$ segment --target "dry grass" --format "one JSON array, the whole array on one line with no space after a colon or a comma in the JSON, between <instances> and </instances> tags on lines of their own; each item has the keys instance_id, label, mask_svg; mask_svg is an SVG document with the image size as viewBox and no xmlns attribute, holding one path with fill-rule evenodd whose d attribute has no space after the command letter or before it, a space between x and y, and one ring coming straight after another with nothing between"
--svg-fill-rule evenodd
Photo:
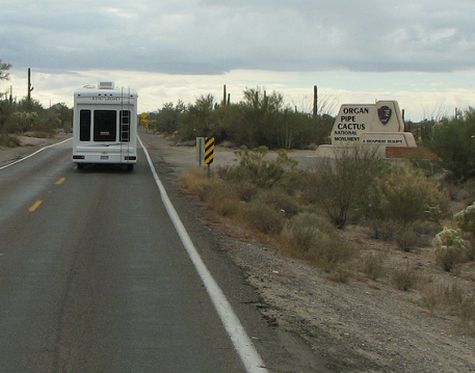
<instances>
[{"instance_id":1,"label":"dry grass","mask_svg":"<svg viewBox=\"0 0 475 373\"><path fill-rule=\"evenodd\" d=\"M426 283L419 289L421 296L421 301L423 305L433 312L435 310L440 309L458 317L460 321L460 325L463 331L468 334L472 334L475 333L475 297L471 294L470 294L454 281L450 282L438 283Z\"/></svg>"},{"instance_id":2,"label":"dry grass","mask_svg":"<svg viewBox=\"0 0 475 373\"><path fill-rule=\"evenodd\" d=\"M366 255L361 258L361 266L362 272L366 274L369 278L375 281L383 276L385 272L385 268L383 262L385 257L381 254L376 254L372 254Z\"/></svg>"},{"instance_id":3,"label":"dry grass","mask_svg":"<svg viewBox=\"0 0 475 373\"><path fill-rule=\"evenodd\" d=\"M180 176L180 182L184 189L190 193L197 196L202 200L204 193L205 188L209 181L208 180L206 174L204 170L200 168L194 168L185 173Z\"/></svg>"},{"instance_id":4,"label":"dry grass","mask_svg":"<svg viewBox=\"0 0 475 373\"><path fill-rule=\"evenodd\" d=\"M338 266L326 277L330 280L334 282L343 283L348 283L348 282L351 277L351 272L343 267Z\"/></svg>"}]
</instances>

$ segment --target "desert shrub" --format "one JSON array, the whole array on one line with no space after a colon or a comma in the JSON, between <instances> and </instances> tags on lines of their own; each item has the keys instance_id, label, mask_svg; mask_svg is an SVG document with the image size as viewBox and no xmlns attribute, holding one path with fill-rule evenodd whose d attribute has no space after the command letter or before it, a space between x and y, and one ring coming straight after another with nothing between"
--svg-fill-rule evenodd
<instances>
[{"instance_id":1,"label":"desert shrub","mask_svg":"<svg viewBox=\"0 0 475 373\"><path fill-rule=\"evenodd\" d=\"M394 240L403 251L410 251L414 248L420 246L431 246L434 235L440 230L440 225L435 222L419 220L408 224L405 226L398 222L393 220L373 220L371 224L373 231L373 238L389 241Z\"/></svg>"},{"instance_id":2,"label":"desert shrub","mask_svg":"<svg viewBox=\"0 0 475 373\"><path fill-rule=\"evenodd\" d=\"M464 239L462 233L459 229L455 229L444 227L444 229L436 235L433 241L433 245L435 246L435 251L436 263L445 271L450 272L454 270L456 265L467 259L467 251L469 243Z\"/></svg>"},{"instance_id":3,"label":"desert shrub","mask_svg":"<svg viewBox=\"0 0 475 373\"><path fill-rule=\"evenodd\" d=\"M420 278L418 274L417 274L415 270L406 265L405 267L401 268L393 268L391 275L391 280L393 284L398 290L407 291L415 288Z\"/></svg>"},{"instance_id":4,"label":"desert shrub","mask_svg":"<svg viewBox=\"0 0 475 373\"><path fill-rule=\"evenodd\" d=\"M306 213L302 213L295 216L287 222L282 232L281 237L284 243L284 253L294 256L306 259L320 266L329 271L334 271L340 264L345 262L355 255L355 248L349 243L342 239L334 227L316 214Z\"/></svg>"},{"instance_id":5,"label":"desert shrub","mask_svg":"<svg viewBox=\"0 0 475 373\"><path fill-rule=\"evenodd\" d=\"M240 199L241 200L247 202L251 201L252 198L256 195L258 191L258 187L254 184L246 180L241 180L243 181L236 181L233 183L233 187L235 190Z\"/></svg>"},{"instance_id":6,"label":"desert shrub","mask_svg":"<svg viewBox=\"0 0 475 373\"><path fill-rule=\"evenodd\" d=\"M475 135L475 110L471 108L464 113L463 118L454 120L446 120L439 125L434 126L430 146L442 160L444 167L453 173L456 178L467 179L475 175L475 145L474 141Z\"/></svg>"},{"instance_id":7,"label":"desert shrub","mask_svg":"<svg viewBox=\"0 0 475 373\"><path fill-rule=\"evenodd\" d=\"M396 231L395 239L400 249L404 251L408 252L417 246L420 242L419 236L412 225L409 225L398 228Z\"/></svg>"},{"instance_id":8,"label":"desert shrub","mask_svg":"<svg viewBox=\"0 0 475 373\"><path fill-rule=\"evenodd\" d=\"M0 133L0 146L9 147L15 147L20 145L20 142L16 136L7 134Z\"/></svg>"},{"instance_id":9,"label":"desert shrub","mask_svg":"<svg viewBox=\"0 0 475 373\"><path fill-rule=\"evenodd\" d=\"M212 179L206 186L204 192L204 198L207 202L208 206L223 216L232 216L236 214L239 210L241 205L238 197L235 191L226 183L221 180L217 179Z\"/></svg>"},{"instance_id":10,"label":"desert shrub","mask_svg":"<svg viewBox=\"0 0 475 373\"><path fill-rule=\"evenodd\" d=\"M299 206L297 202L293 197L288 194L283 190L279 188L275 188L268 190L264 189L260 191L256 198L257 199L265 204L267 204L274 207L288 218L289 218L295 215L299 212Z\"/></svg>"},{"instance_id":11,"label":"desert shrub","mask_svg":"<svg viewBox=\"0 0 475 373\"><path fill-rule=\"evenodd\" d=\"M266 147L262 147L252 150L243 147L235 153L240 159L238 165L229 169L225 176L228 180L235 181L245 180L256 185L261 188L271 188L285 177L286 173L293 169L296 165L295 161L290 159L285 152L280 152L275 160L267 158L268 150Z\"/></svg>"},{"instance_id":12,"label":"desert shrub","mask_svg":"<svg viewBox=\"0 0 475 373\"><path fill-rule=\"evenodd\" d=\"M321 217L313 213L300 213L287 222L282 232L282 237L285 243L288 253L290 252L292 255L302 257L306 255L314 244L318 241L318 235L323 231L329 231L333 229Z\"/></svg>"},{"instance_id":13,"label":"desert shrub","mask_svg":"<svg viewBox=\"0 0 475 373\"><path fill-rule=\"evenodd\" d=\"M406 163L404 165L393 168L391 172L384 177L377 180L377 191L372 196L374 200L372 202L375 207L375 217L380 219L394 221L401 225L404 231L409 224L419 220L430 220L437 221L446 214L448 203L448 198L439 188L437 184L427 177L420 171Z\"/></svg>"},{"instance_id":14,"label":"desert shrub","mask_svg":"<svg viewBox=\"0 0 475 373\"><path fill-rule=\"evenodd\" d=\"M305 197L308 202L317 204L323 209L334 224L341 229L345 226L351 208L355 206L360 201L365 198L373 182L375 174L381 167L381 161L376 156L374 149L353 148L340 155L334 160L321 161L316 165L315 169L307 173L307 178L303 192Z\"/></svg>"},{"instance_id":15,"label":"desert shrub","mask_svg":"<svg viewBox=\"0 0 475 373\"><path fill-rule=\"evenodd\" d=\"M361 268L364 273L372 280L376 280L380 278L384 275L386 269L385 268L383 263L384 259L383 255L379 254L369 254L361 258Z\"/></svg>"},{"instance_id":16,"label":"desert shrub","mask_svg":"<svg viewBox=\"0 0 475 373\"><path fill-rule=\"evenodd\" d=\"M246 205L245 217L250 225L260 231L267 234L276 234L280 233L285 223L285 219L284 215L271 206L259 201L254 201Z\"/></svg>"},{"instance_id":17,"label":"desert shrub","mask_svg":"<svg viewBox=\"0 0 475 373\"><path fill-rule=\"evenodd\" d=\"M339 267L339 263L345 263L356 254L356 248L348 242L339 236L338 232L332 233L333 232L327 233L323 232L317 237L317 241L314 246L310 248L307 257L309 260L321 266L328 271L331 271Z\"/></svg>"},{"instance_id":18,"label":"desert shrub","mask_svg":"<svg viewBox=\"0 0 475 373\"><path fill-rule=\"evenodd\" d=\"M28 112L24 111L26 112L16 112L12 113L12 121L16 122L21 133L23 133L31 129L38 124L39 117L37 112Z\"/></svg>"}]
</instances>

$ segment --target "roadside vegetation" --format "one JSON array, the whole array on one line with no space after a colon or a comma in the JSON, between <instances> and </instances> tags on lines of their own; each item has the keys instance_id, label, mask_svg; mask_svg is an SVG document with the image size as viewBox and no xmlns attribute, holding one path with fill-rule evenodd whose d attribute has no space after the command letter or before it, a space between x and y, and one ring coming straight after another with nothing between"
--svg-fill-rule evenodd
<instances>
[{"instance_id":1,"label":"roadside vegetation","mask_svg":"<svg viewBox=\"0 0 475 373\"><path fill-rule=\"evenodd\" d=\"M53 137L62 126L65 121L72 122L72 109L68 108L65 104L57 104L49 108L44 108L37 100L24 98L20 100L10 96L10 91L0 92L0 146L7 147L14 147L20 145L17 135L22 135L36 137ZM8 72L11 66L5 63L0 60L0 82L8 80L9 77Z\"/></svg>"},{"instance_id":2,"label":"roadside vegetation","mask_svg":"<svg viewBox=\"0 0 475 373\"><path fill-rule=\"evenodd\" d=\"M231 226L237 226L277 249L280 254L305 260L321 269L325 277L343 283L353 280L366 280L406 292L417 294L420 304L432 311L448 312L459 318L465 332L475 333L475 294L473 285L475 281L475 202L454 214L451 209L453 202L441 175L427 175L426 169L417 168L411 161L389 163L380 159L370 150L359 149L355 152L343 155L332 161L322 161L309 170L302 170L282 151L270 153L265 146L250 150L244 147L237 151L239 161L237 165L217 169L209 179L203 170L195 169L184 175L181 180L184 188L198 197L201 202L221 216ZM473 202L475 195L467 192Z\"/></svg>"},{"instance_id":3,"label":"roadside vegetation","mask_svg":"<svg viewBox=\"0 0 475 373\"><path fill-rule=\"evenodd\" d=\"M194 142L196 137L214 136L218 144L235 147L240 161L236 166L218 169L210 179L203 170L194 170L182 177L183 186L226 220L275 247L281 254L306 260L321 269L328 278L344 283L354 279L362 279L417 295L420 303L430 310L448 312L459 317L464 331L475 334L475 244L474 240L475 162L475 109L457 110L456 117L427 120L417 123L405 123L419 145L429 148L437 156L424 160L416 159L394 162L379 160L373 150L361 148L330 161L320 161L313 169L299 170L284 151L291 149L311 149L328 142L334 118L330 114L334 108L324 102L315 115L298 111L285 103L281 94L257 89L246 89L240 102L216 101L212 95L201 96L194 104L168 103L156 112L142 115L141 122L146 128L173 138L179 143Z\"/></svg>"}]
</instances>

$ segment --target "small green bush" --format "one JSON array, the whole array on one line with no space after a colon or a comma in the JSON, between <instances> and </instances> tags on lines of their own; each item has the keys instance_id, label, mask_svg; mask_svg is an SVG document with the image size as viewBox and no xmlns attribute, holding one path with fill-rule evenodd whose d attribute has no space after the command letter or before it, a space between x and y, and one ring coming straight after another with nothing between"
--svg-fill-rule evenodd
<instances>
[{"instance_id":1,"label":"small green bush","mask_svg":"<svg viewBox=\"0 0 475 373\"><path fill-rule=\"evenodd\" d=\"M320 161L313 170L307 173L305 185L303 189L303 194L306 200L310 203L315 203L325 211L329 218L338 228L343 229L347 222L351 210L363 200L365 200L364 204L367 204L367 195L372 186L375 177L382 167L382 161L378 159L374 149L350 148L348 151L341 154L334 160Z\"/></svg>"},{"instance_id":2,"label":"small green bush","mask_svg":"<svg viewBox=\"0 0 475 373\"><path fill-rule=\"evenodd\" d=\"M322 230L327 231L326 227L322 228L322 219L315 214L309 213L301 213L287 222L282 232L282 236L287 248L287 252L294 256L303 257L308 253L318 240L318 236Z\"/></svg>"},{"instance_id":3,"label":"small green bush","mask_svg":"<svg viewBox=\"0 0 475 373\"><path fill-rule=\"evenodd\" d=\"M246 210L245 215L250 225L260 231L267 234L279 234L281 231L285 223L285 216L274 208L262 202L257 201L246 204Z\"/></svg>"},{"instance_id":4,"label":"small green bush","mask_svg":"<svg viewBox=\"0 0 475 373\"><path fill-rule=\"evenodd\" d=\"M20 142L17 137L13 135L5 134L0 133L0 146L9 147L15 147L20 145Z\"/></svg>"},{"instance_id":5,"label":"small green bush","mask_svg":"<svg viewBox=\"0 0 475 373\"><path fill-rule=\"evenodd\" d=\"M297 202L293 197L288 194L283 190L279 188L274 188L269 190L263 190L258 194L256 198L264 203L272 206L278 210L282 213L288 218L296 215L299 211L299 206Z\"/></svg>"},{"instance_id":6,"label":"small green bush","mask_svg":"<svg viewBox=\"0 0 475 373\"><path fill-rule=\"evenodd\" d=\"M238 165L229 169L224 175L228 180L235 181L241 181L245 180L261 188L267 189L271 188L284 178L287 173L295 168L296 162L290 159L284 151L279 152L277 158L273 160L269 158L268 149L264 146L251 150L244 147L235 153L240 159Z\"/></svg>"},{"instance_id":7,"label":"small green bush","mask_svg":"<svg viewBox=\"0 0 475 373\"><path fill-rule=\"evenodd\" d=\"M341 238L339 234L333 226L315 214L307 213L301 213L288 221L283 230L281 235L285 248L284 253L293 256L304 258L314 263L328 271L333 271L337 269L341 263L346 262L355 255L355 248L349 243Z\"/></svg>"},{"instance_id":8,"label":"small green bush","mask_svg":"<svg viewBox=\"0 0 475 373\"><path fill-rule=\"evenodd\" d=\"M439 188L437 184L427 177L420 171L406 163L402 166L394 167L391 172L384 177L377 180L377 192L372 196L377 200L372 203L377 206L376 217L385 220L395 221L405 229L409 224L419 220L428 220L437 221L446 214L448 203L448 198Z\"/></svg>"}]
</instances>

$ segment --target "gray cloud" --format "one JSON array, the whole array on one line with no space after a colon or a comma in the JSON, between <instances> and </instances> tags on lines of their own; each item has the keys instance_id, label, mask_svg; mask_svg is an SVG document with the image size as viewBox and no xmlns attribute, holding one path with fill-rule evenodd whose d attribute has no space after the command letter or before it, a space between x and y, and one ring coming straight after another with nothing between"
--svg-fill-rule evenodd
<instances>
[{"instance_id":1,"label":"gray cloud","mask_svg":"<svg viewBox=\"0 0 475 373\"><path fill-rule=\"evenodd\" d=\"M30 1L22 0L2 5L0 16L0 58L19 67L31 66L37 68L80 70L89 69L117 69L174 73L220 73L235 69L256 69L286 71L317 71L341 69L352 71L449 71L475 68L475 36L472 17L475 12L475 2L468 0L424 0L416 2L406 0L382 2L375 0L358 1L338 0L331 2L320 0L262 0L258 2L247 0L236 0L229 4L212 0L197 0L184 2L141 0L133 1L72 1L42 0L33 5Z\"/></svg>"}]
</instances>

